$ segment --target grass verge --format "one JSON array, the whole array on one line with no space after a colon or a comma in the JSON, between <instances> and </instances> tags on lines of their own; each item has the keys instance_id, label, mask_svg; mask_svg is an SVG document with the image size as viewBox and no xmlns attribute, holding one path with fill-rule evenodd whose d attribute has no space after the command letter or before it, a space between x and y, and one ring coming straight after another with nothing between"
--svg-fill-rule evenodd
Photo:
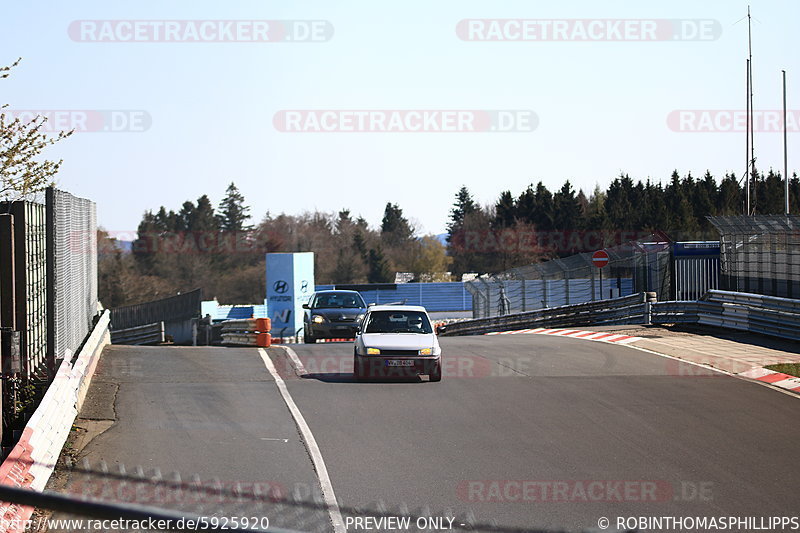
<instances>
[{"instance_id":1,"label":"grass verge","mask_svg":"<svg viewBox=\"0 0 800 533\"><path fill-rule=\"evenodd\" d=\"M786 374L797 377L800 377L800 363L783 363L779 364L769 365L764 368Z\"/></svg>"}]
</instances>

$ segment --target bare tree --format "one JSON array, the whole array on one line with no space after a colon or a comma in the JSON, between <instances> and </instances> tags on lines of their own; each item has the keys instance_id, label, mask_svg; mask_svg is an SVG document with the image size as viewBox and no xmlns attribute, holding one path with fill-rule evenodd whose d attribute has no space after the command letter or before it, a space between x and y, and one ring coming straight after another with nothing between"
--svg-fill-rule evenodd
<instances>
[{"instance_id":1,"label":"bare tree","mask_svg":"<svg viewBox=\"0 0 800 533\"><path fill-rule=\"evenodd\" d=\"M0 108L0 199L9 200L23 199L54 184L52 179L58 171L62 161L39 160L37 156L47 147L71 135L73 131L59 133L53 137L47 135L41 130L47 119L43 116L38 116L28 122L22 120L18 117L8 116L4 111L9 105L4 103ZM0 79L5 79L10 75L10 71L19 64L21 58L9 66L0 67Z\"/></svg>"}]
</instances>

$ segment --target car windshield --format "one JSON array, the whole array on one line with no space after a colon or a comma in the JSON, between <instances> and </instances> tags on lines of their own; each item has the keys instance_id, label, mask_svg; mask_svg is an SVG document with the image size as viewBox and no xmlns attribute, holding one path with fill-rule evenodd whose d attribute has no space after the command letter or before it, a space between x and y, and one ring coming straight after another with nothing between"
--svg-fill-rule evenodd
<instances>
[{"instance_id":1,"label":"car windshield","mask_svg":"<svg viewBox=\"0 0 800 533\"><path fill-rule=\"evenodd\" d=\"M375 311L369 314L368 322L365 329L365 333L409 333L428 334L432 333L432 328L427 316L424 312L416 311Z\"/></svg>"},{"instance_id":2,"label":"car windshield","mask_svg":"<svg viewBox=\"0 0 800 533\"><path fill-rule=\"evenodd\" d=\"M315 300L311 308L362 308L367 307L359 294L355 293L327 293L318 295Z\"/></svg>"}]
</instances>

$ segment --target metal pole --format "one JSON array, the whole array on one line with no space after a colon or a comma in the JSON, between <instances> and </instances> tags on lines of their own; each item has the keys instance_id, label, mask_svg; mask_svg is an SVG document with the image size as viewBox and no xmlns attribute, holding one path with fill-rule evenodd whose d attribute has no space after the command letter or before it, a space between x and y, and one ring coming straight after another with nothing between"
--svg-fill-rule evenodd
<instances>
[{"instance_id":1,"label":"metal pole","mask_svg":"<svg viewBox=\"0 0 800 533\"><path fill-rule=\"evenodd\" d=\"M746 163L745 178L746 202L745 215L750 216L750 144L750 88L750 61L748 58L746 61Z\"/></svg>"},{"instance_id":2,"label":"metal pole","mask_svg":"<svg viewBox=\"0 0 800 533\"><path fill-rule=\"evenodd\" d=\"M753 89L753 84L752 45L751 22L750 8L748 5L748 33L749 69L749 106L751 115L750 126L750 148L751 154L750 163L752 167L753 177L753 185L752 212L748 214L755 214L757 205L757 195L758 187L755 163L756 161L754 149L754 120Z\"/></svg>"},{"instance_id":3,"label":"metal pole","mask_svg":"<svg viewBox=\"0 0 800 533\"><path fill-rule=\"evenodd\" d=\"M55 243L56 232L55 215L56 211L55 202L55 191L54 187L48 187L45 194L46 218L46 312L46 347L46 357L48 376L50 380L54 379L56 372L56 317L55 294L57 289L55 281L56 264Z\"/></svg>"},{"instance_id":4,"label":"metal pole","mask_svg":"<svg viewBox=\"0 0 800 533\"><path fill-rule=\"evenodd\" d=\"M604 300L603 289L603 288L602 268L598 268L599 274L599 280L600 296L600 300Z\"/></svg>"},{"instance_id":5,"label":"metal pole","mask_svg":"<svg viewBox=\"0 0 800 533\"><path fill-rule=\"evenodd\" d=\"M788 162L787 113L786 73L786 71L782 69L783 87L783 118L784 132L783 130L784 138L784 170L785 192L785 215L790 215L789 194L789 185Z\"/></svg>"}]
</instances>

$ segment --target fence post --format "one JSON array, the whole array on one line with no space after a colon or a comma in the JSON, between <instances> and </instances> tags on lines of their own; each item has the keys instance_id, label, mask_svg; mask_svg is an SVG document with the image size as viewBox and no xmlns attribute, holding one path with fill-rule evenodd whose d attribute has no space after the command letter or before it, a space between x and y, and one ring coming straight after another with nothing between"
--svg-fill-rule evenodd
<instances>
[{"instance_id":1,"label":"fence post","mask_svg":"<svg viewBox=\"0 0 800 533\"><path fill-rule=\"evenodd\" d=\"M55 358L55 328L55 318L56 314L55 303L56 286L55 281L55 236L56 232L55 219L55 195L53 187L47 187L45 195L46 260L46 311L47 315L46 326L46 366L49 380L54 379L56 371Z\"/></svg>"},{"instance_id":2,"label":"fence post","mask_svg":"<svg viewBox=\"0 0 800 533\"><path fill-rule=\"evenodd\" d=\"M15 295L16 295L14 270L15 264L14 217L10 214L0 214L0 287L2 291L0 302L0 326L16 330Z\"/></svg>"}]
</instances>

